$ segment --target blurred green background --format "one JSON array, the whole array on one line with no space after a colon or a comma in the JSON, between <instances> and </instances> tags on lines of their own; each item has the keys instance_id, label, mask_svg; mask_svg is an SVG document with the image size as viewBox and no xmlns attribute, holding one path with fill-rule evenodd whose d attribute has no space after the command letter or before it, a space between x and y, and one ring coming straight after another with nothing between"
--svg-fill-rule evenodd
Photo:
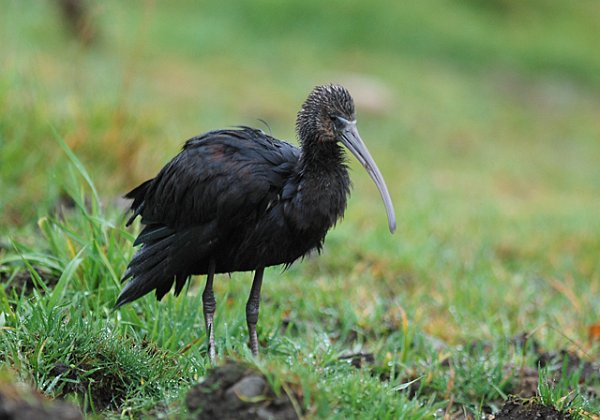
<instances>
[{"instance_id":1,"label":"blurred green background","mask_svg":"<svg viewBox=\"0 0 600 420\"><path fill-rule=\"evenodd\" d=\"M407 227L402 208L433 200L439 203L441 213L465 210L464 221L473 220L467 215L492 208L508 216L548 212L590 213L597 208L600 186L598 134L599 124L600 56L598 52L600 8L596 2L473 0L461 2L313 1L294 2L260 1L201 2L189 1L87 2L89 25L82 44L67 26L55 1L4 1L0 22L0 93L1 189L0 210L3 232L12 224L23 224L51 204L59 192L63 161L50 132L54 126L89 167L95 181L106 196L118 194L154 174L187 138L210 129L241 124L262 126L258 119L266 120L276 136L294 141L293 122L300 104L314 85L327 82L345 83L357 100L360 128L392 186L401 224L400 235ZM355 174L361 195L377 196L370 186L363 187L364 173ZM368 218L383 223L379 206Z\"/></svg>"},{"instance_id":2,"label":"blurred green background","mask_svg":"<svg viewBox=\"0 0 600 420\"><path fill-rule=\"evenodd\" d=\"M2 143L0 215L2 233L18 236L20 230L58 205L67 173L67 162L52 133L55 128L88 168L108 208L118 206L115 197L156 173L179 149L185 139L211 129L242 124L264 127L264 119L275 136L295 142L294 121L299 106L314 85L330 82L344 83L356 98L360 130L390 186L399 221L397 236L385 235L386 219L378 194L367 175L352 161L355 189L343 226L332 234L332 264L339 267L354 266L369 245L379 252L389 280L437 276L431 265L455 269L427 293L472 293L473 285L457 279L466 267L492 261L494 275L507 271L528 277L547 270L578 275L597 292L599 271L597 255L600 227L600 57L598 53L600 10L597 1L501 1L425 2L306 1L293 3L265 1L202 2L188 1L89 2L82 36L71 30L55 1L7 1L1 16L0 139ZM361 241L348 249L334 248L361 230ZM29 228L20 240L27 241Z\"/></svg>"},{"instance_id":3,"label":"blurred green background","mask_svg":"<svg viewBox=\"0 0 600 420\"><path fill-rule=\"evenodd\" d=\"M422 372L418 366L430 366L427 336L451 345L533 332L546 348L574 348L598 355L587 328L598 323L600 282L600 3L594 0L484 0L407 2L342 0L289 2L270 0L246 1L89 1L82 32L72 30L55 0L4 0L0 17L0 251L12 239L36 248L53 249L40 241L36 221L64 203L65 185L71 182L72 168L55 138L62 137L86 166L117 228L108 231L118 237L123 203L116 198L154 174L179 150L185 139L214 128L249 125L271 130L274 136L295 142L294 117L309 91L319 83L342 82L355 97L360 131L389 185L399 223L395 236L390 235L378 191L358 164L352 161L354 189L344 221L329 234L322 257L295 265L285 273L270 269L263 294L272 298L261 308L262 335L288 344L274 332L284 315L296 319L300 330L285 333L299 355L297 368L317 389L318 411L328 413L338 397L326 404L321 400L367 383L373 393L397 401L397 395L374 376L362 383L341 369L343 385L317 372L328 360L313 359L324 347L345 352L346 341L334 338L359 333L352 346L373 351L380 366L402 349L400 372ZM154 306L152 296L133 305L146 311L136 319L127 308L124 317L137 320L134 329L102 312L119 292L104 271L89 281L103 290L93 302L88 296L88 273L82 270L80 286L70 285L69 297L90 306L98 328L113 321L120 334L150 331L158 345L175 352L201 334L201 314L192 307L189 323L171 329L178 338L161 339L162 329L152 325L152 310L186 307L183 298ZM215 285L217 294L237 302L223 311L216 332L223 338L229 319L233 349L244 345L243 305L250 279L240 275ZM132 249L95 249L116 281ZM496 392L482 375L486 397L466 384L456 398L476 412L479 402ZM427 408L432 413L447 394L448 371L431 373L438 387ZM80 248L73 248L67 219L60 263L66 266ZM288 366L274 348L270 361ZM410 337L421 337L420 345L406 345ZM373 412L386 406L373 397ZM498 383L505 384L500 362ZM87 219L77 219L72 226L85 225Z\"/></svg>"}]
</instances>

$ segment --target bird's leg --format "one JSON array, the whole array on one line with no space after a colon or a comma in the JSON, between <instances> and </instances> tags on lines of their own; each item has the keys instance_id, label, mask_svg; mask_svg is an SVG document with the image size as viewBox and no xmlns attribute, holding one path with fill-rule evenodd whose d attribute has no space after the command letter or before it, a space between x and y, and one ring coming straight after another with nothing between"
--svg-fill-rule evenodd
<instances>
[{"instance_id":1,"label":"bird's leg","mask_svg":"<svg viewBox=\"0 0 600 420\"><path fill-rule=\"evenodd\" d=\"M260 294L264 270L262 266L256 270L249 298L246 307L246 314L251 351L254 356L258 356L258 341L256 329L256 325L258 320L259 312Z\"/></svg>"},{"instance_id":2,"label":"bird's leg","mask_svg":"<svg viewBox=\"0 0 600 420\"><path fill-rule=\"evenodd\" d=\"M208 336L208 351L211 362L214 362L216 352L215 349L214 324L213 320L216 307L216 302L213 291L213 280L215 269L215 261L211 258L209 264L206 284L202 296L203 306L203 310L205 321L206 333Z\"/></svg>"}]
</instances>

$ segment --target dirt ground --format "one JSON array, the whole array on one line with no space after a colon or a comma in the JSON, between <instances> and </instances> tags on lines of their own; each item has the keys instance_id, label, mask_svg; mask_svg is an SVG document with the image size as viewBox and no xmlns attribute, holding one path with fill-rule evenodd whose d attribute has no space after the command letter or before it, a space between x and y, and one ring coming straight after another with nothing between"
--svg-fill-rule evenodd
<instances>
[{"instance_id":1,"label":"dirt ground","mask_svg":"<svg viewBox=\"0 0 600 420\"><path fill-rule=\"evenodd\" d=\"M50 400L44 397L39 393L28 388L24 385L17 385L5 382L0 382L0 419L5 420L78 420L83 419L82 415L79 409L73 405L67 402L58 400Z\"/></svg>"},{"instance_id":2,"label":"dirt ground","mask_svg":"<svg viewBox=\"0 0 600 420\"><path fill-rule=\"evenodd\" d=\"M509 399L498 413L490 418L494 420L535 420L539 419L554 420L568 420L570 417L557 411L557 410L552 407L546 406L534 401L511 399Z\"/></svg>"},{"instance_id":3,"label":"dirt ground","mask_svg":"<svg viewBox=\"0 0 600 420\"><path fill-rule=\"evenodd\" d=\"M126 392L122 382L117 375L104 369L97 370L90 375L85 373L91 370L92 366L88 365L83 365L78 367L68 366L62 363L56 363L51 373L56 376L62 375L65 378L69 379L62 390L62 395L74 395L80 398L88 392L93 403L94 409L98 411L104 411L108 410L119 411L120 407L124 400Z\"/></svg>"},{"instance_id":4,"label":"dirt ground","mask_svg":"<svg viewBox=\"0 0 600 420\"><path fill-rule=\"evenodd\" d=\"M262 374L255 370L245 365L230 361L210 371L204 381L191 388L186 399L186 404L191 415L197 419L257 419L294 420L300 418L289 396L281 390L276 394Z\"/></svg>"}]
</instances>

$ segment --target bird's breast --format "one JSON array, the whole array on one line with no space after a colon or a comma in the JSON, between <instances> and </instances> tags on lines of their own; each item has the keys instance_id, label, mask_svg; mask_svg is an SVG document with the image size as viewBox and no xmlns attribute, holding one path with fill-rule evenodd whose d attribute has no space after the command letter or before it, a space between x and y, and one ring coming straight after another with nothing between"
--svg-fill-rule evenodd
<instances>
[{"instance_id":1,"label":"bird's breast","mask_svg":"<svg viewBox=\"0 0 600 420\"><path fill-rule=\"evenodd\" d=\"M290 264L314 250L320 250L327 232L343 214L346 207L347 193L347 186L328 179L327 181L313 184L305 182L296 184L293 188L289 187L285 193L278 194L269 200L255 222L246 224L232 231L231 236L224 242L225 246L218 251L217 269L224 272L253 270L260 266L271 266L283 264Z\"/></svg>"},{"instance_id":2,"label":"bird's breast","mask_svg":"<svg viewBox=\"0 0 600 420\"><path fill-rule=\"evenodd\" d=\"M346 171L342 171L331 175L323 174L319 176L307 177L298 183L295 193L284 205L285 218L294 230L301 234L306 234L310 236L312 231L323 236L343 215L346 207L350 184Z\"/></svg>"}]
</instances>

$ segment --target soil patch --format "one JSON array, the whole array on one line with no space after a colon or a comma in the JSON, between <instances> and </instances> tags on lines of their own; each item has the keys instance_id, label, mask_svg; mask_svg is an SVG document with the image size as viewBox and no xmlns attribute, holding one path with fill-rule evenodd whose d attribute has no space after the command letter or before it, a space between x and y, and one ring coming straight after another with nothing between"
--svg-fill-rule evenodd
<instances>
[{"instance_id":1,"label":"soil patch","mask_svg":"<svg viewBox=\"0 0 600 420\"><path fill-rule=\"evenodd\" d=\"M562 413L551 407L543 405L535 401L525 400L509 399L498 413L490 418L494 420L536 420L540 419L553 420L567 420L571 417Z\"/></svg>"},{"instance_id":2,"label":"soil patch","mask_svg":"<svg viewBox=\"0 0 600 420\"><path fill-rule=\"evenodd\" d=\"M186 404L193 418L200 419L259 419L294 420L299 418L291 399L283 390L279 390L279 397L261 373L246 365L235 362L229 361L222 366L211 369L204 381L191 388L186 398ZM300 397L296 395L292 397L297 401Z\"/></svg>"},{"instance_id":3,"label":"soil patch","mask_svg":"<svg viewBox=\"0 0 600 420\"><path fill-rule=\"evenodd\" d=\"M55 419L68 420L78 420L83 419L82 415L78 408L68 402L57 400L49 400L38 393L25 387L3 382L0 385L0 419L11 420L51 420Z\"/></svg>"},{"instance_id":4,"label":"soil patch","mask_svg":"<svg viewBox=\"0 0 600 420\"><path fill-rule=\"evenodd\" d=\"M76 367L71 366L61 363L56 363L52 370L54 376L61 376L69 381L64 383L61 394L74 394L81 400L81 405L88 411L92 411L91 405L93 405L93 411L118 410L125 398L126 390L121 378L119 378L114 372L109 372L105 369L93 369L88 365L83 365Z\"/></svg>"}]
</instances>

